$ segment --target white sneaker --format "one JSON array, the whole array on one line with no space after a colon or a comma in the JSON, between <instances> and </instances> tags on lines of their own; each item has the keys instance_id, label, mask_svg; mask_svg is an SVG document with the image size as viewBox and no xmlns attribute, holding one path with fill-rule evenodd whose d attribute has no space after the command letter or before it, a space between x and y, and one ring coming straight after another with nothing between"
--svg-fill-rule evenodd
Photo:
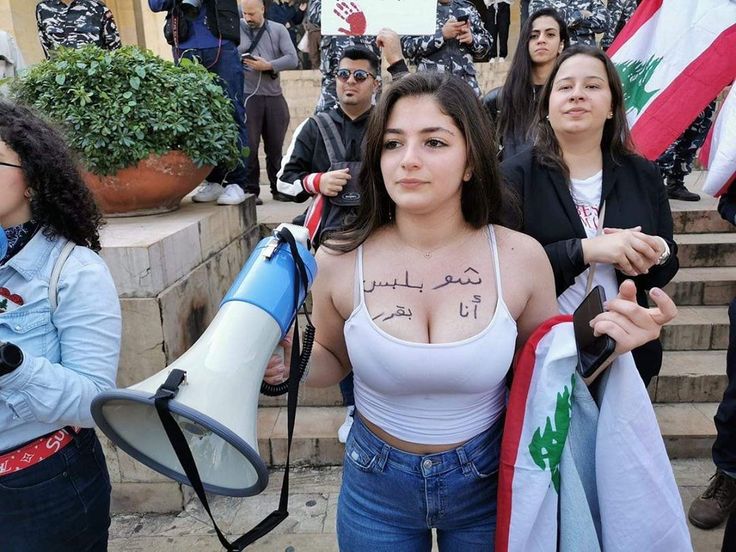
<instances>
[{"instance_id":1,"label":"white sneaker","mask_svg":"<svg viewBox=\"0 0 736 552\"><path fill-rule=\"evenodd\" d=\"M498 60L499 63L503 63L505 62L505 58L503 57L499 57Z\"/></svg>"},{"instance_id":2,"label":"white sneaker","mask_svg":"<svg viewBox=\"0 0 736 552\"><path fill-rule=\"evenodd\" d=\"M223 193L224 189L219 183L204 182L198 189L192 198L192 201L197 202L209 202L214 201Z\"/></svg>"},{"instance_id":3,"label":"white sneaker","mask_svg":"<svg viewBox=\"0 0 736 552\"><path fill-rule=\"evenodd\" d=\"M238 205L245 201L245 193L239 185L235 184L231 184L226 186L225 187L224 191L217 199L217 204L222 205Z\"/></svg>"},{"instance_id":4,"label":"white sneaker","mask_svg":"<svg viewBox=\"0 0 736 552\"><path fill-rule=\"evenodd\" d=\"M491 64L495 64L496 62L496 58L492 57L489 61Z\"/></svg>"},{"instance_id":5,"label":"white sneaker","mask_svg":"<svg viewBox=\"0 0 736 552\"><path fill-rule=\"evenodd\" d=\"M346 443L348 436L353 424L353 418L355 407L353 406L348 406L346 410L346 415L345 419L343 423L338 430L338 439L340 443Z\"/></svg>"}]
</instances>

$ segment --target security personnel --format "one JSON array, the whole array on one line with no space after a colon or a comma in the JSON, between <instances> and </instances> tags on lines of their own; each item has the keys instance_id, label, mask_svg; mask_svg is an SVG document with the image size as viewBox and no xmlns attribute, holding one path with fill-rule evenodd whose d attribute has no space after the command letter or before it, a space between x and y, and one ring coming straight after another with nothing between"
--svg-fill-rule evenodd
<instances>
[{"instance_id":1,"label":"security personnel","mask_svg":"<svg viewBox=\"0 0 736 552\"><path fill-rule=\"evenodd\" d=\"M482 61L490 51L492 40L481 19L480 15L469 0L437 0L436 32L432 35L403 37L401 42L405 57L417 65L417 72L429 71L449 73L460 77L470 85L478 96L482 94L477 80L474 61Z\"/></svg>"},{"instance_id":2,"label":"security personnel","mask_svg":"<svg viewBox=\"0 0 736 552\"><path fill-rule=\"evenodd\" d=\"M581 43L596 46L595 33L605 33L609 28L609 13L601 0L531 0L529 7L529 14L546 7L554 8L564 19L568 28L570 45Z\"/></svg>"},{"instance_id":3,"label":"security personnel","mask_svg":"<svg viewBox=\"0 0 736 552\"><path fill-rule=\"evenodd\" d=\"M112 50L121 47L120 36L111 11L102 0L43 0L36 6L36 17L41 45L47 58L52 50L61 46L76 48L89 44L96 45L104 49Z\"/></svg>"}]
</instances>

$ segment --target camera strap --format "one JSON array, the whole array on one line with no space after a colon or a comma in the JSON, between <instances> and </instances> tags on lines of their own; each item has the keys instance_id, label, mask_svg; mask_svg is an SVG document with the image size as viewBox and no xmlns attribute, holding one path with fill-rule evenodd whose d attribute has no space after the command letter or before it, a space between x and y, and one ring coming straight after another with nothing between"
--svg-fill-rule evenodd
<instances>
[{"instance_id":1,"label":"camera strap","mask_svg":"<svg viewBox=\"0 0 736 552\"><path fill-rule=\"evenodd\" d=\"M256 34L246 52L252 54L262 37L266 29L267 25L267 21L268 20L264 19L263 25Z\"/></svg>"}]
</instances>

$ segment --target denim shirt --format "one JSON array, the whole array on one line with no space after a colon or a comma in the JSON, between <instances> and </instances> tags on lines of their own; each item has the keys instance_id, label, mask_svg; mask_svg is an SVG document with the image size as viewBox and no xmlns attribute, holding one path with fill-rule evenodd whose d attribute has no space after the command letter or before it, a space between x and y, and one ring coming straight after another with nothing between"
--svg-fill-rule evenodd
<instances>
[{"instance_id":1,"label":"denim shirt","mask_svg":"<svg viewBox=\"0 0 736 552\"><path fill-rule=\"evenodd\" d=\"M57 288L57 309L52 313L49 301L49 282L52 270L66 239L59 237L48 240L40 229L24 248L0 267L0 341L12 342L20 347L24 356L23 362L14 372L0 377L0 452L66 426L92 427L94 423L90 413L91 400L100 392L114 387L118 363L121 337L120 305L112 278L104 262L97 254L82 246L75 247L64 265Z\"/></svg>"}]
</instances>

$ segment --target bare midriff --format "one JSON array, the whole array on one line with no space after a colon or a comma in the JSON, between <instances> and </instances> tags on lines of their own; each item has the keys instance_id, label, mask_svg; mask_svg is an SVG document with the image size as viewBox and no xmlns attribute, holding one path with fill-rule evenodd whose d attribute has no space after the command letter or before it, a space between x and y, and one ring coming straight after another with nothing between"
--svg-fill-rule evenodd
<instances>
[{"instance_id":1,"label":"bare midriff","mask_svg":"<svg viewBox=\"0 0 736 552\"><path fill-rule=\"evenodd\" d=\"M362 423L373 433L387 444L392 447L411 454L424 455L439 453L454 449L464 444L466 441L449 444L423 444L408 442L397 438L389 434L371 422L367 420L359 413L357 413Z\"/></svg>"}]
</instances>

